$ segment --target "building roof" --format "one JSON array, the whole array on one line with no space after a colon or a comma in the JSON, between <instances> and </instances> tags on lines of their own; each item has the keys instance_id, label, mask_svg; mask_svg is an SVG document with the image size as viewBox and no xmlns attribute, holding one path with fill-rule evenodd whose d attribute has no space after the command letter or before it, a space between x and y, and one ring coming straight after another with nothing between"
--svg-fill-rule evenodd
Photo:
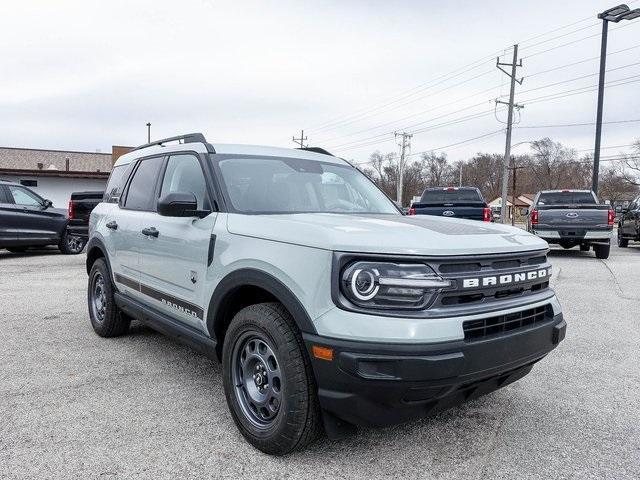
<instances>
[{"instance_id":1,"label":"building roof","mask_svg":"<svg viewBox=\"0 0 640 480\"><path fill-rule=\"evenodd\" d=\"M71 150L52 150L10 147L0 147L0 169L40 171L54 169L61 171L65 171L84 172L110 172L112 165L112 155L108 153L75 151Z\"/></svg>"},{"instance_id":2,"label":"building roof","mask_svg":"<svg viewBox=\"0 0 640 480\"><path fill-rule=\"evenodd\" d=\"M104 171L100 172L64 170L54 170L22 169L0 168L0 178L4 175L12 175L24 177L52 177L75 178L82 178L105 179L109 178L110 172L108 171Z\"/></svg>"}]
</instances>

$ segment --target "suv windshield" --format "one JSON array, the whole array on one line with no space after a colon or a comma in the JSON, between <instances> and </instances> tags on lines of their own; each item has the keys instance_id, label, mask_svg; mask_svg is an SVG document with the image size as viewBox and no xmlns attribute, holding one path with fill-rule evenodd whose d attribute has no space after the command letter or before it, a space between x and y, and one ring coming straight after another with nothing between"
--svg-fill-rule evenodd
<instances>
[{"instance_id":1,"label":"suv windshield","mask_svg":"<svg viewBox=\"0 0 640 480\"><path fill-rule=\"evenodd\" d=\"M218 163L227 193L235 210L245 213L292 213L311 212L334 213L384 214L399 214L398 209L365 175L351 166L300 159L286 158L255 158L248 157L222 159Z\"/></svg>"},{"instance_id":2,"label":"suv windshield","mask_svg":"<svg viewBox=\"0 0 640 480\"><path fill-rule=\"evenodd\" d=\"M537 203L540 205L570 205L593 204L598 204L591 192L568 192L545 192L541 193Z\"/></svg>"}]
</instances>

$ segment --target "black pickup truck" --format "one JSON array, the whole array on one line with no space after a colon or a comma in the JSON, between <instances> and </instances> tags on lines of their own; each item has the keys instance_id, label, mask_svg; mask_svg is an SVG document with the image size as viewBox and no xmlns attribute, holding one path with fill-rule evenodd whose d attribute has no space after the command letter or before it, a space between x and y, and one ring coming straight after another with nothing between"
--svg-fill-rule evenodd
<instances>
[{"instance_id":1,"label":"black pickup truck","mask_svg":"<svg viewBox=\"0 0 640 480\"><path fill-rule=\"evenodd\" d=\"M618 224L617 235L617 242L619 247L624 248L628 247L629 241L640 241L640 195L630 203L628 207L622 210Z\"/></svg>"},{"instance_id":2,"label":"black pickup truck","mask_svg":"<svg viewBox=\"0 0 640 480\"><path fill-rule=\"evenodd\" d=\"M478 188L472 187L434 187L425 189L422 195L420 202L414 203L408 211L408 215L429 215L476 220L488 222L494 221L492 213Z\"/></svg>"},{"instance_id":3,"label":"black pickup truck","mask_svg":"<svg viewBox=\"0 0 640 480\"><path fill-rule=\"evenodd\" d=\"M527 227L528 231L542 238L551 244L557 244L566 249L579 246L581 251L589 251L592 245L597 258L604 259L608 258L610 251L610 241L615 218L615 213L608 205L600 204L595 194L588 190L548 190L537 193L529 211Z\"/></svg>"},{"instance_id":4,"label":"black pickup truck","mask_svg":"<svg viewBox=\"0 0 640 480\"><path fill-rule=\"evenodd\" d=\"M83 239L85 244L88 238L88 228L89 218L92 210L103 200L104 192L98 191L87 191L85 192L72 192L68 206L68 221L67 230L74 236Z\"/></svg>"}]
</instances>

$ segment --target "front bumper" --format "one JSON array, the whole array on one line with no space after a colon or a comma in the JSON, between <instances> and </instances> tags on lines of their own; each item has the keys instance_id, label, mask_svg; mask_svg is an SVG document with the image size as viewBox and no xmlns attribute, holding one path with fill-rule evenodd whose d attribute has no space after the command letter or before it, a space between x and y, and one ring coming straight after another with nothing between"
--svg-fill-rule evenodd
<instances>
[{"instance_id":1,"label":"front bumper","mask_svg":"<svg viewBox=\"0 0 640 480\"><path fill-rule=\"evenodd\" d=\"M385 426L411 420L455 405L498 389L526 375L535 363L555 348L565 335L566 325L561 312L544 322L484 339L471 341L463 340L430 344L398 344L365 342L333 339L305 333L304 338L311 359L318 387L319 400L325 416L325 424L331 419L329 427L346 423L357 426ZM332 348L334 353L332 361L313 358L312 345Z\"/></svg>"}]
</instances>

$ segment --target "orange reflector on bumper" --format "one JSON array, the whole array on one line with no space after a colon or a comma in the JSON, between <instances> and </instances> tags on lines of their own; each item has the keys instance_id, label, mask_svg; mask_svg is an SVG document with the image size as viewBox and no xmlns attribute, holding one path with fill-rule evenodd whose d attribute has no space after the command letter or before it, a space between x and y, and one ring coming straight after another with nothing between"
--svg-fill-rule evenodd
<instances>
[{"instance_id":1,"label":"orange reflector on bumper","mask_svg":"<svg viewBox=\"0 0 640 480\"><path fill-rule=\"evenodd\" d=\"M314 345L312 347L313 356L318 359L330 361L334 360L333 359L333 349Z\"/></svg>"}]
</instances>

